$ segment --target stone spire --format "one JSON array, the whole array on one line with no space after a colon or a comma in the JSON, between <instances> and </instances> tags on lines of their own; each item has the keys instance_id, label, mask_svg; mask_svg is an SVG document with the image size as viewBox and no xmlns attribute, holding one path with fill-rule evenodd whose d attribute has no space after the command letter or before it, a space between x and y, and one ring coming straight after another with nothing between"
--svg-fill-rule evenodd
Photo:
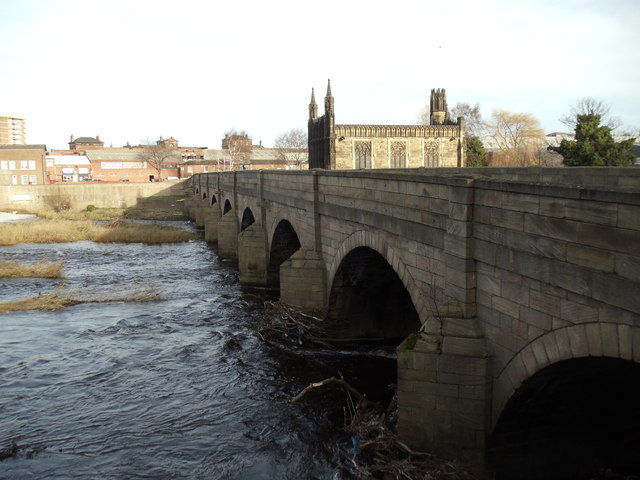
<instances>
[{"instance_id":1,"label":"stone spire","mask_svg":"<svg viewBox=\"0 0 640 480\"><path fill-rule=\"evenodd\" d=\"M330 80L329 78L328 83L327 92L325 98L325 114L333 116L334 114L334 99L332 95L331 90Z\"/></svg>"},{"instance_id":2,"label":"stone spire","mask_svg":"<svg viewBox=\"0 0 640 480\"><path fill-rule=\"evenodd\" d=\"M310 101L309 108L309 120L313 120L317 119L317 115L318 107L316 103L314 90L312 87L311 103Z\"/></svg>"}]
</instances>

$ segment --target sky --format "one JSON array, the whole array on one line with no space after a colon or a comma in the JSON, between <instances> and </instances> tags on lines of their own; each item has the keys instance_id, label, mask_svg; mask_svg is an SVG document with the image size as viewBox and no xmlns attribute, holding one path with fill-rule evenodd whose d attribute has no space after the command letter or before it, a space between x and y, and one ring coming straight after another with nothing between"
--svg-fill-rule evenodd
<instances>
[{"instance_id":1,"label":"sky","mask_svg":"<svg viewBox=\"0 0 640 480\"><path fill-rule=\"evenodd\" d=\"M450 109L459 102L479 104L484 120L496 109L535 115L545 132L568 131L560 121L581 98L591 97L606 103L627 128L640 129L640 0L393 0L325 0L316 3L299 0L179 0L0 0L0 115L16 115L26 119L27 142L66 149L71 135L96 137L115 147L174 136L181 146L219 147L226 130L246 130L255 143L271 146L278 135L294 128L306 129L311 88L315 88L320 115L329 78L335 102L336 124L416 124L433 88L445 88Z\"/></svg>"}]
</instances>

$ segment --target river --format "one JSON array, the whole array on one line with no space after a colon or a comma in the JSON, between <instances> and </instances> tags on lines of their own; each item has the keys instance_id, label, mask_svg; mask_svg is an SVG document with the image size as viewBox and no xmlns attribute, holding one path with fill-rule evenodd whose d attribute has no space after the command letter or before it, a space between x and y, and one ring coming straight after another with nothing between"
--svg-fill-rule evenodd
<instances>
[{"instance_id":1,"label":"river","mask_svg":"<svg viewBox=\"0 0 640 480\"><path fill-rule=\"evenodd\" d=\"M0 247L0 261L64 260L66 286L84 295L115 296L142 286L162 293L164 300L144 303L122 302L84 303L53 312L32 311L0 314L0 450L18 444L17 455L0 462L0 479L352 479L350 439L342 430L345 393L333 387L313 392L291 407L286 402L310 383L339 373L364 392L393 380L395 361L385 356L315 351L290 352L261 341L253 332L262 315L262 294L269 293L240 286L235 264L221 260L211 246L202 241L160 245L75 243ZM0 302L51 291L59 281L38 279L0 279Z\"/></svg>"}]
</instances>

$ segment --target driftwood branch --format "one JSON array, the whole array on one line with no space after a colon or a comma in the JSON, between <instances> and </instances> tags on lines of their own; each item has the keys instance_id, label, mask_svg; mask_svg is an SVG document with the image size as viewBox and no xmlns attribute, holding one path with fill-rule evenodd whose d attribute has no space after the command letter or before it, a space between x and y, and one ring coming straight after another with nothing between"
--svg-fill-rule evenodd
<instances>
[{"instance_id":1,"label":"driftwood branch","mask_svg":"<svg viewBox=\"0 0 640 480\"><path fill-rule=\"evenodd\" d=\"M365 400L368 402L363 394L362 394L356 389L343 379L334 377L330 377L319 382L311 383L287 403L292 404L298 401L310 391L316 388L319 388L331 384L335 384L339 385L344 388L358 399L358 401Z\"/></svg>"}]
</instances>

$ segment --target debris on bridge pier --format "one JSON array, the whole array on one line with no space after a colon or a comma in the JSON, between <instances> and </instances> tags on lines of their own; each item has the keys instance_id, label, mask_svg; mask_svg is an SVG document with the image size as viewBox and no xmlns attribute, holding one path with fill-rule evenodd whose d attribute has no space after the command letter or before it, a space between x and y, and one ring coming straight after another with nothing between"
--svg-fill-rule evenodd
<instances>
[{"instance_id":1,"label":"debris on bridge pier","mask_svg":"<svg viewBox=\"0 0 640 480\"><path fill-rule=\"evenodd\" d=\"M298 311L281 302L271 301L264 301L264 317L256 332L262 340L283 344L287 346L303 347L309 347L313 346L331 349L335 348L331 341L325 338L325 328L324 321L318 317Z\"/></svg>"},{"instance_id":2,"label":"debris on bridge pier","mask_svg":"<svg viewBox=\"0 0 640 480\"><path fill-rule=\"evenodd\" d=\"M290 405L301 400L305 396L314 390L336 384L347 392L348 400L345 410L345 421L344 430L351 436L353 448L352 464L358 479L396 479L419 480L429 479L436 480L473 480L477 478L453 462L447 461L429 453L419 452L413 450L400 440L395 432L395 424L397 416L397 405L394 398L386 409L380 403L369 400L343 378L331 377L318 382L311 383L298 394L288 401ZM395 389L395 384L388 387Z\"/></svg>"}]
</instances>

